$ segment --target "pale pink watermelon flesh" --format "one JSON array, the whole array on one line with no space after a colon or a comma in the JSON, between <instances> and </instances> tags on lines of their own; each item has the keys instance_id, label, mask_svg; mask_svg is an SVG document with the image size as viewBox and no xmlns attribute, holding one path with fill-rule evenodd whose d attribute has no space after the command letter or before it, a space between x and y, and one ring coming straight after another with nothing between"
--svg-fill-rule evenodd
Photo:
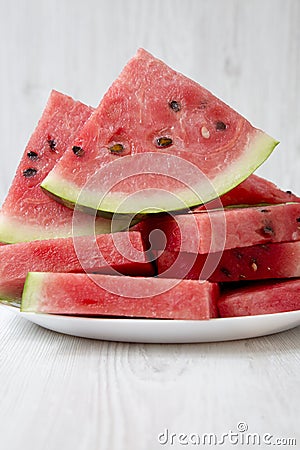
<instances>
[{"instance_id":1,"label":"pale pink watermelon flesh","mask_svg":"<svg viewBox=\"0 0 300 450\"><path fill-rule=\"evenodd\" d=\"M277 313L291 311L300 309L300 278L293 280L288 280L261 282L253 283L247 286L223 293L218 303L219 312L221 317L245 316Z\"/></svg>"},{"instance_id":2,"label":"pale pink watermelon flesh","mask_svg":"<svg viewBox=\"0 0 300 450\"><path fill-rule=\"evenodd\" d=\"M280 189L273 183L265 179L254 174L252 174L240 184L230 191L220 197L220 200L223 206L238 205L249 205L272 204L277 204L291 202L299 202L300 198L295 195L290 191L284 191ZM221 206L213 201L194 209L194 212L202 210L209 210Z\"/></svg>"},{"instance_id":3,"label":"pale pink watermelon flesh","mask_svg":"<svg viewBox=\"0 0 300 450\"><path fill-rule=\"evenodd\" d=\"M209 266L204 270L205 263L208 263L208 255L195 255L188 253L175 253L166 251L161 254L157 261L157 272L160 277L193 279L206 278L208 275L208 280L214 282L227 282L268 279L300 277L300 241L296 242L265 244L241 248L226 250L221 253L211 254L209 257L211 261ZM208 272L211 266L212 270Z\"/></svg>"},{"instance_id":4,"label":"pale pink watermelon flesh","mask_svg":"<svg viewBox=\"0 0 300 450\"><path fill-rule=\"evenodd\" d=\"M1 209L0 216L0 241L11 243L70 236L73 234L72 226L73 211L52 199L43 192L40 186L45 177L57 162L91 114L93 109L59 92L52 91L40 120L26 147L8 194ZM76 211L76 226L74 230L74 234L91 234L95 228L96 233L111 232L111 222L104 219L97 219L95 223L85 219L82 213ZM114 221L114 229L118 231L117 223Z\"/></svg>"},{"instance_id":5,"label":"pale pink watermelon flesh","mask_svg":"<svg viewBox=\"0 0 300 450\"><path fill-rule=\"evenodd\" d=\"M52 272L84 272L117 273L132 275L153 275L153 268L146 258L144 251L144 246L139 232L121 232L123 233L106 234L97 236L95 241L93 237L85 236L74 238L60 238L51 240L35 241L2 246L0 250L0 299L9 301L20 300L26 276L29 271Z\"/></svg>"},{"instance_id":6,"label":"pale pink watermelon flesh","mask_svg":"<svg viewBox=\"0 0 300 450\"><path fill-rule=\"evenodd\" d=\"M68 150L42 183L42 187L63 202L71 203L98 210L100 214L116 212L130 214L177 210L206 202L228 191L248 177L270 154L278 142L253 126L244 118L195 82L176 72L144 50L139 50L136 56L130 60L104 97L99 106L79 133ZM209 178L209 182L204 180L202 174Z\"/></svg>"},{"instance_id":7,"label":"pale pink watermelon flesh","mask_svg":"<svg viewBox=\"0 0 300 450\"><path fill-rule=\"evenodd\" d=\"M207 282L203 283L191 280L184 280L174 285L174 280L138 277L114 277L107 275L95 275L91 278L84 274L77 274L29 273L25 285L22 301L21 311L28 312L75 315L140 317L162 319L203 320L217 317L216 301L219 294L218 285ZM123 295L124 290L134 292L137 297ZM159 289L160 293L156 295L152 294Z\"/></svg>"},{"instance_id":8,"label":"pale pink watermelon flesh","mask_svg":"<svg viewBox=\"0 0 300 450\"><path fill-rule=\"evenodd\" d=\"M263 206L257 207L233 208L217 211L191 213L173 216L167 215L138 224L134 229L142 232L145 239L151 242L152 250L161 250L165 249L172 252L184 252L205 254L211 252L217 252L232 248L243 247L274 242L284 242L300 240L300 203L291 203L289 204Z\"/></svg>"}]
</instances>

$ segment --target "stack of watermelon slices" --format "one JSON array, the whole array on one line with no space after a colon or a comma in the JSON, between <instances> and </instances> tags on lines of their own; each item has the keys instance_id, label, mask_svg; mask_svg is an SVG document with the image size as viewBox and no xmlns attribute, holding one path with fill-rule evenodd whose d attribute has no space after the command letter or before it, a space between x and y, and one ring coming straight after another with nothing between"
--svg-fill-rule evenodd
<instances>
[{"instance_id":1,"label":"stack of watermelon slices","mask_svg":"<svg viewBox=\"0 0 300 450\"><path fill-rule=\"evenodd\" d=\"M270 154L278 143L198 84L173 70L141 48L129 62L112 85L96 109L87 106L53 90L42 116L27 146L8 194L0 212L0 285L0 299L6 302L21 302L22 311L57 314L199 320L222 317L272 313L300 309L298 292L300 288L300 199L289 191L284 192L268 181L252 174Z\"/></svg>"}]
</instances>

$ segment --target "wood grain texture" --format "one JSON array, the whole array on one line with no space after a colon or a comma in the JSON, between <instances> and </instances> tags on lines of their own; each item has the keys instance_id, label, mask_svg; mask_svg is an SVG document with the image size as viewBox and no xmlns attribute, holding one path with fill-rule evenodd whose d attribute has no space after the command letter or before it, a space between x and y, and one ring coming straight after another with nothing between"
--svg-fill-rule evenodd
<instances>
[{"instance_id":1,"label":"wood grain texture","mask_svg":"<svg viewBox=\"0 0 300 450\"><path fill-rule=\"evenodd\" d=\"M50 90L55 88L95 106L122 67L141 45L175 68L203 84L250 119L254 123L279 139L282 143L258 172L287 189L291 189L300 194L300 128L297 121L300 115L300 2L296 0L154 0L148 1L54 0L50 2L38 0L0 0L0 133L1 137L0 200L4 197L25 144L41 113ZM276 335L256 339L218 344L166 345L144 345L101 342L70 337L47 331L0 310L0 450L7 450L132 450L152 450L164 447L157 443L157 435L167 427L171 432L222 433L235 429L238 421L246 421L253 432L268 432L280 437L297 437L299 446L299 386L300 328ZM177 444L169 448L188 447Z\"/></svg>"},{"instance_id":2,"label":"wood grain texture","mask_svg":"<svg viewBox=\"0 0 300 450\"><path fill-rule=\"evenodd\" d=\"M249 432L264 433L268 432L277 437L299 438L299 404L300 328L279 334L249 340L221 343L178 345L152 345L112 343L81 339L59 334L45 330L1 310L0 321L0 353L1 357L0 376L0 447L7 450L32 449L57 449L62 443L64 449L96 450L101 449L117 450L124 449L156 449L165 447L158 443L157 436L167 428L174 433L224 433L230 430L236 431L237 424L243 420L249 425Z\"/></svg>"}]
</instances>

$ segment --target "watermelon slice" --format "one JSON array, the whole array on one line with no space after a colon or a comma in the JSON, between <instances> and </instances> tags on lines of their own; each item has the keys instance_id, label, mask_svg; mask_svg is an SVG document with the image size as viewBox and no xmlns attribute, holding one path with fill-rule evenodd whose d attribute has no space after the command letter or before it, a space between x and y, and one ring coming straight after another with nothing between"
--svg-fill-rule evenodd
<instances>
[{"instance_id":1,"label":"watermelon slice","mask_svg":"<svg viewBox=\"0 0 300 450\"><path fill-rule=\"evenodd\" d=\"M57 274L49 273L29 273L25 284L21 308L23 312L97 316L117 316L196 320L202 320L217 317L216 301L219 294L218 284L206 282L202 283L194 280L184 280L174 284L174 280L138 277L114 277L106 275L93 275L61 273ZM123 291L131 292L131 296L125 296Z\"/></svg>"},{"instance_id":2,"label":"watermelon slice","mask_svg":"<svg viewBox=\"0 0 300 450\"><path fill-rule=\"evenodd\" d=\"M300 241L284 243L262 244L248 247L231 249L223 252L209 255L210 261L208 259L208 255L196 255L189 253L176 253L165 251L160 255L157 261L157 272L160 277L175 278L197 279L206 277L213 282L226 282L246 280L258 280L262 279L300 277ZM211 272L207 273L210 268L212 268ZM205 264L211 264L205 268Z\"/></svg>"},{"instance_id":3,"label":"watermelon slice","mask_svg":"<svg viewBox=\"0 0 300 450\"><path fill-rule=\"evenodd\" d=\"M173 216L168 215L149 221L145 221L134 229L142 231L145 237L148 233L152 249L159 250L165 249L174 252L182 252L206 254L210 252L218 252L229 249L273 242L295 241L300 240L300 203L291 203L290 204L261 206L263 207L232 208L207 212L199 212Z\"/></svg>"},{"instance_id":4,"label":"watermelon slice","mask_svg":"<svg viewBox=\"0 0 300 450\"><path fill-rule=\"evenodd\" d=\"M285 280L253 283L250 285L225 292L221 297L218 303L219 312L221 317L245 316L277 313L291 311L300 309L300 278L293 280Z\"/></svg>"},{"instance_id":5,"label":"watermelon slice","mask_svg":"<svg viewBox=\"0 0 300 450\"><path fill-rule=\"evenodd\" d=\"M83 236L75 238L60 238L51 240L27 242L1 246L0 251L0 299L7 301L16 301L20 299L26 276L29 271L74 272L88 272L115 273L130 274L153 275L153 268L146 258L140 234L136 232L124 232L100 235L95 238L87 236Z\"/></svg>"},{"instance_id":6,"label":"watermelon slice","mask_svg":"<svg viewBox=\"0 0 300 450\"><path fill-rule=\"evenodd\" d=\"M59 159L89 117L93 109L79 102L75 101L70 97L55 91L52 91L42 116L26 147L14 179L0 213L0 241L12 243L69 236L73 234L91 234L95 230L97 234L111 232L111 221L99 218L95 221L76 211L76 224L72 228L73 211L52 199L41 190L40 184ZM117 226L121 222L114 221L114 231L125 228L124 224Z\"/></svg>"},{"instance_id":7,"label":"watermelon slice","mask_svg":"<svg viewBox=\"0 0 300 450\"><path fill-rule=\"evenodd\" d=\"M260 130L253 127L247 120L195 82L176 72L141 48L124 68L84 127L80 131L68 150L42 183L44 189L64 203L81 205L86 208L96 209L102 214L109 213L142 214L178 210L204 203L228 191L248 177L270 154L278 142Z\"/></svg>"},{"instance_id":8,"label":"watermelon slice","mask_svg":"<svg viewBox=\"0 0 300 450\"><path fill-rule=\"evenodd\" d=\"M223 206L238 205L252 205L277 204L291 202L300 202L300 198L295 195L290 191L283 191L280 189L273 183L265 179L254 174L252 174L240 184L230 191L219 198ZM220 207L219 203L213 201L203 205L202 205L194 209L194 212L202 210L208 210Z\"/></svg>"}]
</instances>

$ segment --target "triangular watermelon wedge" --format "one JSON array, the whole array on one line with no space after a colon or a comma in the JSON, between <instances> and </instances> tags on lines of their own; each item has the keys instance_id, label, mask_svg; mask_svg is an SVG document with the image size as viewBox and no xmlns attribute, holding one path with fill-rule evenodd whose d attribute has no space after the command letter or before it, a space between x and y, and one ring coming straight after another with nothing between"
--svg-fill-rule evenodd
<instances>
[{"instance_id":1,"label":"triangular watermelon wedge","mask_svg":"<svg viewBox=\"0 0 300 450\"><path fill-rule=\"evenodd\" d=\"M26 147L18 167L13 181L0 212L0 241L10 243L73 236L73 234L80 235L93 234L109 233L113 230L111 220L90 217L78 212L73 216L72 210L50 198L40 189L40 184L62 155L93 111L92 108L64 94L53 90L50 95L42 115ZM127 222L123 223L114 221L114 232L127 227Z\"/></svg>"},{"instance_id":2,"label":"triangular watermelon wedge","mask_svg":"<svg viewBox=\"0 0 300 450\"><path fill-rule=\"evenodd\" d=\"M125 67L63 157L42 183L42 187L61 201L97 210L102 214L108 213L141 214L177 210L205 203L225 193L248 177L270 154L278 142L260 130L255 128L244 118L200 85L174 70L141 48Z\"/></svg>"}]
</instances>

